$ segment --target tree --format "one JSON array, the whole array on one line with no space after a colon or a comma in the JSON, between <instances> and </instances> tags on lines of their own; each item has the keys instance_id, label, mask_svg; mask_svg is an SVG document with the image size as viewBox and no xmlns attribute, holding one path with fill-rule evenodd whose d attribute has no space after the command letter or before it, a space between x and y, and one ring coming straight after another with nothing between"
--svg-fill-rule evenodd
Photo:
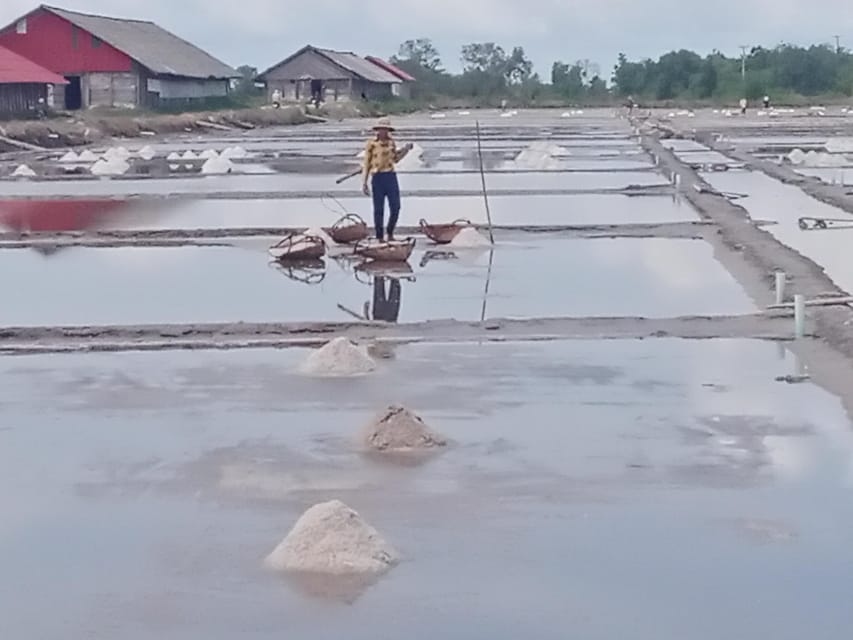
<instances>
[{"instance_id":1,"label":"tree","mask_svg":"<svg viewBox=\"0 0 853 640\"><path fill-rule=\"evenodd\" d=\"M419 39L409 40L400 45L397 55L392 58L393 63L410 62L422 69L439 73L442 69L442 64L439 52L435 47L430 39L424 38L417 38Z\"/></svg>"},{"instance_id":2,"label":"tree","mask_svg":"<svg viewBox=\"0 0 853 640\"><path fill-rule=\"evenodd\" d=\"M506 60L505 67L503 73L507 81L511 84L518 85L528 80L532 76L533 63L527 59L523 48L518 46L513 48L512 52Z\"/></svg>"},{"instance_id":3,"label":"tree","mask_svg":"<svg viewBox=\"0 0 853 640\"><path fill-rule=\"evenodd\" d=\"M646 93L647 71L650 61L645 61L641 63L634 62L630 62L624 53L620 53L618 57L618 62L614 70L613 77L613 81L617 93L622 96L626 96L633 95L637 96Z\"/></svg>"},{"instance_id":4,"label":"tree","mask_svg":"<svg viewBox=\"0 0 853 640\"><path fill-rule=\"evenodd\" d=\"M574 99L582 97L585 91L583 69L580 64L569 65L562 62L558 61L553 63L551 75L551 83L555 91L559 94L570 99Z\"/></svg>"},{"instance_id":5,"label":"tree","mask_svg":"<svg viewBox=\"0 0 853 640\"><path fill-rule=\"evenodd\" d=\"M240 75L234 92L246 95L256 93L258 92L255 87L255 79L258 74L257 68L249 65L243 65L236 69Z\"/></svg>"},{"instance_id":6,"label":"tree","mask_svg":"<svg viewBox=\"0 0 853 640\"><path fill-rule=\"evenodd\" d=\"M464 72L479 72L494 75L504 76L505 70L508 63L508 58L503 48L492 42L485 43L474 43L463 46L461 53L461 60L464 66Z\"/></svg>"},{"instance_id":7,"label":"tree","mask_svg":"<svg viewBox=\"0 0 853 640\"><path fill-rule=\"evenodd\" d=\"M596 75L591 80L588 89L589 95L591 98L602 99L609 96L610 92L605 81L600 76Z\"/></svg>"}]
</instances>

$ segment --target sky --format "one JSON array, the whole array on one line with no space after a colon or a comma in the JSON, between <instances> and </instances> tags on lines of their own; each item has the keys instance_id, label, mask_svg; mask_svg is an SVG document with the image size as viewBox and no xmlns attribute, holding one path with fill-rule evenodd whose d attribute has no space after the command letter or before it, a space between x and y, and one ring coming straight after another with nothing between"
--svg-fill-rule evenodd
<instances>
[{"instance_id":1,"label":"sky","mask_svg":"<svg viewBox=\"0 0 853 640\"><path fill-rule=\"evenodd\" d=\"M153 20L235 67L246 63L264 70L306 44L386 57L394 54L402 41L422 37L432 38L449 70L459 71L459 50L464 43L494 41L508 50L517 45L523 46L538 72L547 78L554 60L574 61L588 59L600 65L604 77L609 78L618 53L623 50L630 58L656 57L669 50L687 48L703 53L716 49L731 55L739 54L739 45L757 45L834 43L834 35L841 34L842 44L853 48L853 3L844 0L520 0L313 0L309 2L287 0L53 0L63 8L113 16ZM0 21L4 25L37 6L32 0L0 0Z\"/></svg>"}]
</instances>

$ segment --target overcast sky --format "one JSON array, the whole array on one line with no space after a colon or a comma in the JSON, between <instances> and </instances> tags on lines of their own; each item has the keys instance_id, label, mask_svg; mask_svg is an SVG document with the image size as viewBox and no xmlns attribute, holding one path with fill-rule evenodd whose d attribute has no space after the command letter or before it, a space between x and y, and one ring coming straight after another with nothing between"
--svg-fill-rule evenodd
<instances>
[{"instance_id":1,"label":"overcast sky","mask_svg":"<svg viewBox=\"0 0 853 640\"><path fill-rule=\"evenodd\" d=\"M231 65L249 64L265 69L307 43L386 57L396 52L399 43L409 38L430 37L438 47L447 68L458 71L460 45L472 42L494 41L508 49L515 45L523 46L539 72L546 76L554 59L569 61L586 58L597 62L608 79L618 51L625 51L631 58L654 57L671 49L688 48L704 53L716 48L733 55L741 44L775 45L782 41L799 43L832 42L834 34L842 34L842 43L853 48L853 2L842 0L526 0L301 0L54 0L63 8L124 17L149 19L199 45ZM30 0L0 0L0 20L5 25L38 4Z\"/></svg>"}]
</instances>

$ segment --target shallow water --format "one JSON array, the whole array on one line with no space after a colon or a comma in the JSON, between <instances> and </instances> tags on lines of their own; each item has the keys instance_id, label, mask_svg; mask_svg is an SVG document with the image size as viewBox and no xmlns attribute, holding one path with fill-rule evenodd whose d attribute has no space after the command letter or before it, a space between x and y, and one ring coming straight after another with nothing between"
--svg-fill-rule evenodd
<instances>
[{"instance_id":1,"label":"shallow water","mask_svg":"<svg viewBox=\"0 0 853 640\"><path fill-rule=\"evenodd\" d=\"M749 197L736 201L745 207L754 219L771 220L780 224L766 227L767 231L779 240L822 266L830 278L841 288L848 292L853 292L853 273L850 268L850 245L853 238L853 216L844 211L821 202L809 196L795 186L787 185L759 173L731 172L724 174L714 174L702 176L718 190L749 194ZM799 217L835 218L843 221L847 228L811 231L803 231L798 227Z\"/></svg>"},{"instance_id":2,"label":"shallow water","mask_svg":"<svg viewBox=\"0 0 853 640\"><path fill-rule=\"evenodd\" d=\"M304 350L43 356L0 360L0 404L4 413L0 452L0 554L5 560L0 586L0 618L9 637L168 638L200 640L295 637L350 638L453 636L463 630L493 638L633 638L808 637L818 627L822 637L842 637L853 620L847 603L853 559L845 533L853 526L851 511L834 507L850 501L852 445L849 422L837 400L810 384L781 387L773 378L793 372L796 365L772 344L755 341L659 341L401 346L375 377L315 384L293 374ZM404 562L376 585L339 601L315 597L261 570L261 559L276 546L305 507L329 498L343 498L403 552ZM359 457L351 445L359 427L388 402L406 403L456 444L429 464L408 468Z\"/></svg>"},{"instance_id":3,"label":"shallow water","mask_svg":"<svg viewBox=\"0 0 853 640\"><path fill-rule=\"evenodd\" d=\"M369 275L362 276L365 285L332 260L326 259L326 279L316 287L296 282L270 265L264 240L244 242L244 248L67 248L47 257L29 249L0 251L0 288L15 292L15 304L0 308L0 326L87 325L252 321L263 322L349 319L338 304L360 313L365 303L374 301L374 286ZM637 316L660 317L699 314L733 314L753 311L753 305L730 275L714 261L711 247L702 241L647 239L585 240L533 239L499 241L489 277L489 250L459 250L455 260L423 261L429 246L420 247L410 261L415 282L400 282L399 321L439 318L480 320L487 280L490 288L487 304L487 317L594 316ZM381 300L391 297L390 280L379 294Z\"/></svg>"}]
</instances>

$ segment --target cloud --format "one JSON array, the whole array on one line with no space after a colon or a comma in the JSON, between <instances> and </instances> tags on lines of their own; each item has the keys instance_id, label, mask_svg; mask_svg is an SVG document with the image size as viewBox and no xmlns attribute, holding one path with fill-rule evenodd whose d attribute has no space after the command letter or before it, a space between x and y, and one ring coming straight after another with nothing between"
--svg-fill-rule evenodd
<instances>
[{"instance_id":1,"label":"cloud","mask_svg":"<svg viewBox=\"0 0 853 640\"><path fill-rule=\"evenodd\" d=\"M242 0L238 2L219 2L215 0L57 0L68 9L150 19L196 43L233 65L246 63L265 68L307 43L386 56L393 54L402 40L427 36L436 43L449 69L459 68L458 53L463 44L478 41L495 41L507 48L523 45L540 72L547 73L553 60L591 59L597 61L607 73L620 50L632 57L657 56L670 49L688 48L707 53L715 48L734 55L739 44L761 44L769 46L785 41L807 44L833 41L833 35L853 32L853 3L842 3L837 0L814 0L806 5L800 0L647 0L641 3L634 0L463 0L358 0L313 0L308 3L292 3L279 0ZM37 5L30 0L4 0L0 5L0 22L7 23Z\"/></svg>"}]
</instances>

